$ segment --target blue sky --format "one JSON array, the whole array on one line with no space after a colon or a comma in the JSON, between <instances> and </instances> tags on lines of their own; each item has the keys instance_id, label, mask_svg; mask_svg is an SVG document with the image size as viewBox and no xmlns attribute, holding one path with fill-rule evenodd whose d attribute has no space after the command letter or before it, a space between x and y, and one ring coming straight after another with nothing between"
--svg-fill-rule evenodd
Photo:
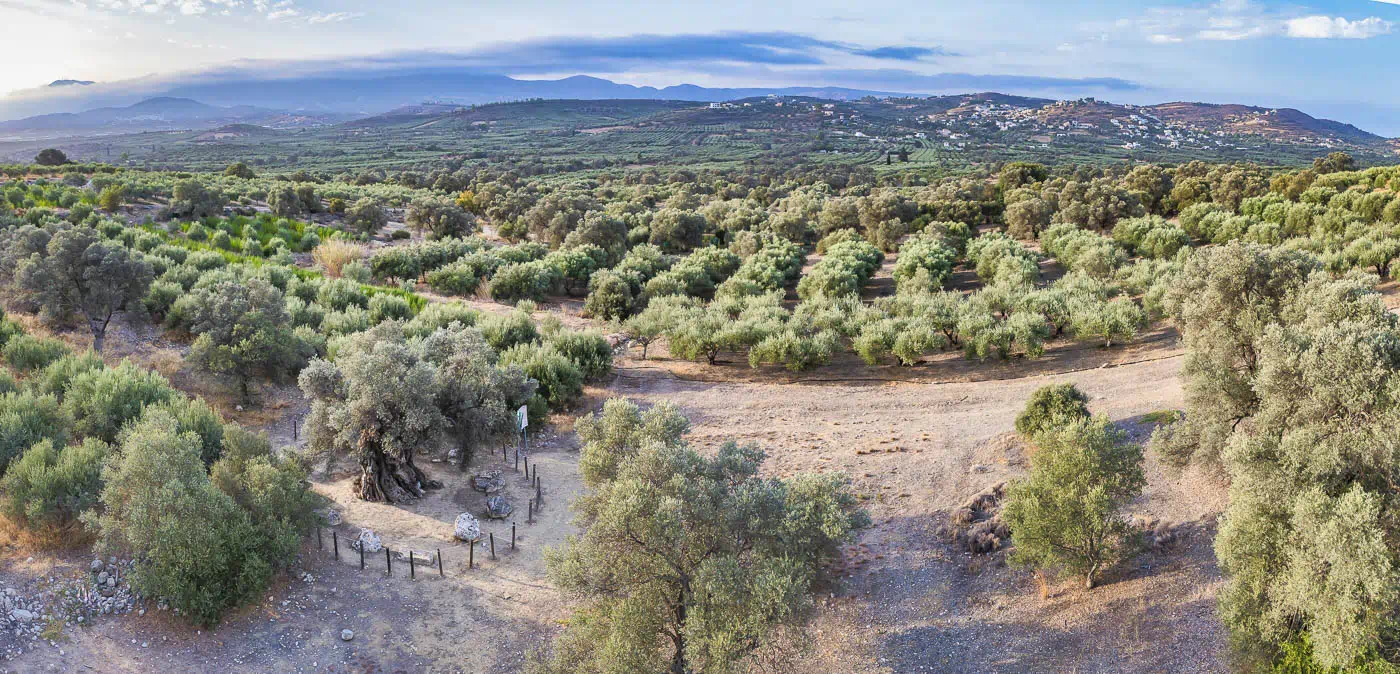
<instances>
[{"instance_id":1,"label":"blue sky","mask_svg":"<svg viewBox=\"0 0 1400 674\"><path fill-rule=\"evenodd\" d=\"M0 92L27 89L64 77L108 82L150 76L165 77L238 63L241 68L286 71L413 64L468 64L490 71L530 78L590 74L632 84L731 86L831 85L925 93L977 89L1055 96L1095 95L1115 101L1143 103L1182 99L1294 107L1400 136L1400 91L1390 70L1400 58L1400 0L1336 0L1304 2L1126 0L1035 2L1002 0L894 2L709 0L705 3L531 0L458 2L335 0L0 0L0 43L29 58L0 70Z\"/></svg>"}]
</instances>

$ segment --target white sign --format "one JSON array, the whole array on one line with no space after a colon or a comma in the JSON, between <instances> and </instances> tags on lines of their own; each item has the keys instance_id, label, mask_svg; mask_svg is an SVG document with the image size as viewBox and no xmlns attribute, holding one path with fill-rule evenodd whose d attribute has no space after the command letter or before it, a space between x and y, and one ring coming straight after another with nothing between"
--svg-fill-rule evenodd
<instances>
[{"instance_id":1,"label":"white sign","mask_svg":"<svg viewBox=\"0 0 1400 674\"><path fill-rule=\"evenodd\" d=\"M528 425L528 413L527 406L523 405L517 410L517 420L519 429L523 431Z\"/></svg>"}]
</instances>

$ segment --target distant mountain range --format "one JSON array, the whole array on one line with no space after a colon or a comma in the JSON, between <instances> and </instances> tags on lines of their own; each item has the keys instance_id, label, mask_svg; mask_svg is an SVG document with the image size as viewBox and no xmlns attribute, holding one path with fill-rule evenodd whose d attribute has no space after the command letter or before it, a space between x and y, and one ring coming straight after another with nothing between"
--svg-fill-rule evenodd
<instances>
[{"instance_id":1,"label":"distant mountain range","mask_svg":"<svg viewBox=\"0 0 1400 674\"><path fill-rule=\"evenodd\" d=\"M91 100L122 102L78 111L53 111L0 123L0 139L32 141L154 131L204 131L243 124L276 129L318 127L388 114L392 117L435 114L479 104L542 99L554 101L677 101L715 103L777 95L846 103L868 98L901 100L898 116L933 121L998 117L1004 130L1037 128L1042 133L1102 131L1104 139L1122 135L1128 143L1159 142L1185 147L1167 128L1187 129L1198 134L1246 135L1327 148L1339 144L1393 154L1396 143L1345 123L1315 118L1295 109L1181 102L1144 106L1114 104L1089 98L1065 101L992 93L928 96L835 87L715 88L685 84L660 88L622 84L595 77L577 76L553 80L529 80L457 69L319 74L276 79L226 76L171 84L156 96L131 102L128 86L59 79L43 89L0 100L0 118L12 109L71 107ZM905 126L897 117L885 123Z\"/></svg>"},{"instance_id":2,"label":"distant mountain range","mask_svg":"<svg viewBox=\"0 0 1400 674\"><path fill-rule=\"evenodd\" d=\"M75 113L96 108L127 106L154 97L189 98L214 106L249 106L298 112L370 115L429 100L461 104L476 104L537 98L558 99L661 99L715 102L769 94L802 95L841 100L890 95L896 92L826 87L738 88L709 88L686 84L661 88L623 84L591 76L576 76L553 80L530 80L457 68L391 70L386 72L354 71L273 78L255 75L206 77L162 84L144 81L97 83L63 79L44 87L0 97L0 119L13 119L62 112Z\"/></svg>"},{"instance_id":3,"label":"distant mountain range","mask_svg":"<svg viewBox=\"0 0 1400 674\"><path fill-rule=\"evenodd\" d=\"M77 113L53 113L0 122L0 137L35 139L50 137L104 135L124 133L214 128L234 124L247 124L272 128L290 128L327 125L350 119L348 115L328 114L300 114L245 105L226 107L210 105L189 98L169 97L156 97L123 107L104 107Z\"/></svg>"}]
</instances>

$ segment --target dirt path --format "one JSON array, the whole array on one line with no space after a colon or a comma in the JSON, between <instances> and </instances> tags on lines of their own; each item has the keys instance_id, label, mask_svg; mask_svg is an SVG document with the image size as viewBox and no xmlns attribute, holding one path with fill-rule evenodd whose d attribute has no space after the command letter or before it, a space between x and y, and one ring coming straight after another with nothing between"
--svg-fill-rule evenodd
<instances>
[{"instance_id":1,"label":"dirt path","mask_svg":"<svg viewBox=\"0 0 1400 674\"><path fill-rule=\"evenodd\" d=\"M875 523L847 552L845 575L823 601L814 627L819 647L807 664L815 671L885 672L1082 671L1198 672L1223 670L1224 637L1213 607L1219 579L1210 545L1213 518L1224 506L1223 488L1199 477L1173 475L1148 456L1149 489L1133 507L1134 513L1189 524L1194 534L1166 553L1145 556L1100 589L1085 592L1073 582L1052 584L1042 600L1030 573L1004 567L998 559L971 557L947 545L937 532L940 514L983 489L1025 473L1019 444L1007 440L1016 415L1033 389L1053 382L1072 381L1091 396L1091 409L1125 424L1142 441L1149 430L1140 421L1144 414L1181 407L1180 358L1169 352L1117 367L978 382L939 381L808 384L694 382L676 378L666 372L621 370L612 389L641 403L676 401L693 421L692 442L709 447L731 438L757 443L770 453L767 469L774 474L839 471L851 476ZM1148 648L1170 643L1180 648Z\"/></svg>"}]
</instances>

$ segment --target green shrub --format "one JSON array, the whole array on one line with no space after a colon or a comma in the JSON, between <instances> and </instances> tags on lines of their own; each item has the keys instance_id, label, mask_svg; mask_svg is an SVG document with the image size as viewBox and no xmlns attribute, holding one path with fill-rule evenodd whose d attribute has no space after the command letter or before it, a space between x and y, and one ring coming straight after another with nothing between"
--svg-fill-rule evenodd
<instances>
[{"instance_id":1,"label":"green shrub","mask_svg":"<svg viewBox=\"0 0 1400 674\"><path fill-rule=\"evenodd\" d=\"M536 326L528 312L517 309L506 314L489 314L482 317L478 323L483 336L491 347L499 351L504 351L516 345L534 342L539 338Z\"/></svg>"},{"instance_id":2,"label":"green shrub","mask_svg":"<svg viewBox=\"0 0 1400 674\"><path fill-rule=\"evenodd\" d=\"M207 251L197 251L189 255L185 263L203 272L222 268L228 266L228 260L222 255L216 252Z\"/></svg>"},{"instance_id":3,"label":"green shrub","mask_svg":"<svg viewBox=\"0 0 1400 674\"><path fill-rule=\"evenodd\" d=\"M99 536L99 554L130 554L136 561L130 576L133 587L146 596L163 598L198 625L213 625L226 610L259 596L276 569L290 561L286 553L286 527L306 521L299 512L282 512L256 517L235 498L215 487L200 457L200 440L192 433L179 433L176 421L167 413L155 412L125 434L119 457L104 473L105 483L101 496L102 514L92 519ZM273 486L274 491L291 485Z\"/></svg>"},{"instance_id":4,"label":"green shrub","mask_svg":"<svg viewBox=\"0 0 1400 674\"><path fill-rule=\"evenodd\" d=\"M73 425L73 417L63 409L57 397L47 394L36 394L32 392L13 392L0 396L0 474L4 473L8 465L36 443L49 439L56 446L65 446Z\"/></svg>"},{"instance_id":5,"label":"green shrub","mask_svg":"<svg viewBox=\"0 0 1400 674\"><path fill-rule=\"evenodd\" d=\"M410 320L413 316L413 311L406 299L392 294L380 293L370 298L369 305L369 319L372 324L377 324L386 320Z\"/></svg>"},{"instance_id":6,"label":"green shrub","mask_svg":"<svg viewBox=\"0 0 1400 674\"><path fill-rule=\"evenodd\" d=\"M154 316L164 317L176 300L186 293L186 289L174 282L163 280L157 280L151 284L143 303L148 312Z\"/></svg>"},{"instance_id":7,"label":"green shrub","mask_svg":"<svg viewBox=\"0 0 1400 674\"><path fill-rule=\"evenodd\" d=\"M1031 455L1031 475L1008 488L1003 516L1010 528L1014 547L1013 560L1019 563L1052 568L1084 576L1086 588L1093 588L1099 574L1129 554L1132 529L1119 513L1119 508L1139 495L1145 483L1141 446L1127 442L1125 434L1105 418L1079 419L1067 425L1048 428L1040 432L1037 451Z\"/></svg>"},{"instance_id":8,"label":"green shrub","mask_svg":"<svg viewBox=\"0 0 1400 674\"><path fill-rule=\"evenodd\" d=\"M548 401L551 408L560 409L578 397L582 393L583 374L573 362L551 344L542 345L523 343L510 347L501 353L500 365L504 367L512 365L519 365L528 376L539 383L538 394Z\"/></svg>"},{"instance_id":9,"label":"green shrub","mask_svg":"<svg viewBox=\"0 0 1400 674\"><path fill-rule=\"evenodd\" d=\"M577 331L562 329L549 336L547 343L566 356L579 370L585 379L590 380L596 379L610 373L612 369L612 350L606 338L596 330Z\"/></svg>"},{"instance_id":10,"label":"green shrub","mask_svg":"<svg viewBox=\"0 0 1400 674\"><path fill-rule=\"evenodd\" d=\"M429 304L412 319L405 324L404 331L407 336L414 337L423 337L454 322L460 323L464 326L475 326L481 318L481 312L459 303L444 303L436 302Z\"/></svg>"},{"instance_id":11,"label":"green shrub","mask_svg":"<svg viewBox=\"0 0 1400 674\"><path fill-rule=\"evenodd\" d=\"M159 374L125 361L115 368L95 369L79 373L72 377L63 400L63 407L72 418L74 428L80 436L97 438L109 443L114 443L123 427L129 422L139 418L147 406L171 401L178 395Z\"/></svg>"},{"instance_id":12,"label":"green shrub","mask_svg":"<svg viewBox=\"0 0 1400 674\"><path fill-rule=\"evenodd\" d=\"M939 290L945 285L957 260L957 251L940 241L920 238L910 240L901 247L893 271L893 277L899 290L914 289L931 292Z\"/></svg>"},{"instance_id":13,"label":"green shrub","mask_svg":"<svg viewBox=\"0 0 1400 674\"><path fill-rule=\"evenodd\" d=\"M168 414L175 420L177 433L193 433L199 440L200 455L206 466L211 465L221 457L225 429L222 418L203 401L179 396L167 402L152 406L142 414L148 414L158 411Z\"/></svg>"},{"instance_id":14,"label":"green shrub","mask_svg":"<svg viewBox=\"0 0 1400 674\"><path fill-rule=\"evenodd\" d=\"M30 529L65 527L76 522L79 516L93 507L100 495L102 466L108 451L107 445L96 439L88 439L82 444L57 449L52 440L45 439L28 449L8 470L0 481L0 502L7 517L13 522Z\"/></svg>"},{"instance_id":15,"label":"green shrub","mask_svg":"<svg viewBox=\"0 0 1400 674\"><path fill-rule=\"evenodd\" d=\"M53 362L43 370L30 376L28 383L30 389L41 394L52 394L61 401L64 397L69 384L74 377L84 372L103 369L105 365L101 358L91 350L80 355L68 355Z\"/></svg>"},{"instance_id":16,"label":"green shrub","mask_svg":"<svg viewBox=\"0 0 1400 674\"><path fill-rule=\"evenodd\" d=\"M491 277L490 292L493 299L500 302L513 302L525 299L542 301L559 282L556 269L545 262L541 260L524 263L511 264L501 268Z\"/></svg>"},{"instance_id":17,"label":"green shrub","mask_svg":"<svg viewBox=\"0 0 1400 674\"><path fill-rule=\"evenodd\" d=\"M7 341L3 349L4 359L8 365L23 372L42 369L60 358L71 354L71 350L63 343L55 339L41 338L26 334L17 336Z\"/></svg>"},{"instance_id":18,"label":"green shrub","mask_svg":"<svg viewBox=\"0 0 1400 674\"><path fill-rule=\"evenodd\" d=\"M368 310L357 306L351 306L344 310L326 313L321 324L320 331L329 336L348 335L366 330L372 325Z\"/></svg>"},{"instance_id":19,"label":"green shrub","mask_svg":"<svg viewBox=\"0 0 1400 674\"><path fill-rule=\"evenodd\" d=\"M367 309L369 305L369 300L358 283L341 278L324 281L320 286L317 296L317 302L331 311L343 311L352 306Z\"/></svg>"},{"instance_id":20,"label":"green shrub","mask_svg":"<svg viewBox=\"0 0 1400 674\"><path fill-rule=\"evenodd\" d=\"M585 315L605 320L621 320L630 315L634 301L633 290L627 280L613 271L602 271L593 275L590 280L590 290L584 304Z\"/></svg>"},{"instance_id":21,"label":"green shrub","mask_svg":"<svg viewBox=\"0 0 1400 674\"><path fill-rule=\"evenodd\" d=\"M1088 396L1079 390L1074 384L1066 382L1042 387L1033 392L1022 412L1016 417L1015 424L1017 432L1028 438L1033 439L1045 432L1055 430L1090 417L1090 413L1087 407Z\"/></svg>"},{"instance_id":22,"label":"green shrub","mask_svg":"<svg viewBox=\"0 0 1400 674\"><path fill-rule=\"evenodd\" d=\"M426 276L426 282L432 289L440 293L459 296L468 296L475 293L482 280L472 265L458 262L430 272Z\"/></svg>"},{"instance_id":23,"label":"green shrub","mask_svg":"<svg viewBox=\"0 0 1400 674\"><path fill-rule=\"evenodd\" d=\"M6 345L15 337L24 334L24 330L21 325L6 317L0 319L0 348ZM1 317L4 312L0 312Z\"/></svg>"},{"instance_id":24,"label":"green shrub","mask_svg":"<svg viewBox=\"0 0 1400 674\"><path fill-rule=\"evenodd\" d=\"M749 352L749 364L755 368L764 363L777 363L794 372L803 371L828 363L840 345L839 337L833 331L822 331L812 335L802 334L795 330L789 329L770 334L752 347Z\"/></svg>"},{"instance_id":25,"label":"green shrub","mask_svg":"<svg viewBox=\"0 0 1400 674\"><path fill-rule=\"evenodd\" d=\"M820 295L835 297L858 294L870 277L878 268L884 256L877 248L864 241L847 241L832 246L825 257L813 267L798 285L798 293L801 298L806 299Z\"/></svg>"}]
</instances>

